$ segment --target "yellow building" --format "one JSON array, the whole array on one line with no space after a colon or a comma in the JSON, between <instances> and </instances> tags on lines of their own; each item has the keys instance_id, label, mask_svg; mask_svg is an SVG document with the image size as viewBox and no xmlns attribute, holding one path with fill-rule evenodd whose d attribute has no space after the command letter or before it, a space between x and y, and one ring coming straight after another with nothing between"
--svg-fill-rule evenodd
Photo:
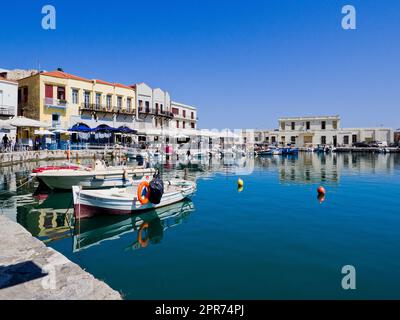
<instances>
[{"instance_id":1,"label":"yellow building","mask_svg":"<svg viewBox=\"0 0 400 320\"><path fill-rule=\"evenodd\" d=\"M18 108L19 114L29 118L39 120L54 128L59 128L66 129L78 122L86 119L91 123L103 123L110 122L110 126L116 126L123 125L132 126L136 113L136 93L134 87L131 87L116 83L112 83L96 79L92 80L80 77L60 71L54 71L52 72L42 72L23 79L19 80L19 87L18 96L19 104Z\"/></svg>"}]
</instances>

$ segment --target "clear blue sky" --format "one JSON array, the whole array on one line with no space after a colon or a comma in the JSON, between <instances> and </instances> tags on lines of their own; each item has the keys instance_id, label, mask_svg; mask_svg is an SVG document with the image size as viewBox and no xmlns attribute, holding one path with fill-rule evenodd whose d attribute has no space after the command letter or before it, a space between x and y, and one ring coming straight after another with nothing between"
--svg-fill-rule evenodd
<instances>
[{"instance_id":1,"label":"clear blue sky","mask_svg":"<svg viewBox=\"0 0 400 320\"><path fill-rule=\"evenodd\" d=\"M210 1L206 0L130 1L56 1L50 0L24 1L1 1L2 19L0 34L0 68L37 68L39 60L42 68L49 71L61 66L67 72L91 78L96 78L128 84L145 81L152 86L168 90L174 100L197 106L199 110L199 128L276 128L279 116L338 114L342 116L342 127L377 126L400 127L400 0L346 0L318 0ZM57 30L47 32L41 28L41 7L46 4L53 4L57 10ZM341 7L346 4L355 5L357 12L357 30L342 30L341 25Z\"/></svg>"}]
</instances>

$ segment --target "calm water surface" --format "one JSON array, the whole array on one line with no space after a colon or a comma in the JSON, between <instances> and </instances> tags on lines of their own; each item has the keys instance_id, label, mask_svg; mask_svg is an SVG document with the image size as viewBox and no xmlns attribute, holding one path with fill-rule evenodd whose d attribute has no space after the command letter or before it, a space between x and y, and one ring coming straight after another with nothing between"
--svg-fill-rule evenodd
<instances>
[{"instance_id":1,"label":"calm water surface","mask_svg":"<svg viewBox=\"0 0 400 320\"><path fill-rule=\"evenodd\" d=\"M69 225L71 198L70 193L35 194L35 182L30 182L16 190L17 186L25 182L28 172L37 164L31 164L1 169L0 184L4 187L1 193L2 213L17 221L34 235L122 293L127 299L227 299L390 298L400 298L400 212L399 208L400 188L400 155L377 155L335 154L331 155L302 154L294 158L277 157L246 159L237 162L226 160L222 163L193 163L189 165L164 165L164 176L185 176L198 182L198 191L191 200L136 216L94 218ZM357 270L357 290L346 291L341 288L341 267L350 264ZM316 197L316 189L321 183L327 188L327 196L322 202ZM143 222L148 222L149 228L143 235L142 245L138 240L138 230ZM236 182L239 175L245 182L244 189L239 193Z\"/></svg>"}]
</instances>

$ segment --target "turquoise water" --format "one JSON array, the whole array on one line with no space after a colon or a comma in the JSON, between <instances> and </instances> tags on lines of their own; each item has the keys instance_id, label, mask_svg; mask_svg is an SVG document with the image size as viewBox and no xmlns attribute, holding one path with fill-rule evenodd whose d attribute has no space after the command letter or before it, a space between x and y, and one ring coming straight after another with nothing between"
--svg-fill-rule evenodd
<instances>
[{"instance_id":1,"label":"turquoise water","mask_svg":"<svg viewBox=\"0 0 400 320\"><path fill-rule=\"evenodd\" d=\"M165 175L178 176L185 175L198 182L197 194L189 201L138 216L116 217L103 217L86 220L70 228L67 223L71 198L69 194L57 193L35 198L28 194L34 190L32 184L21 191L19 196L3 194L5 214L13 217L33 234L123 294L126 299L305 299L400 298L400 212L399 208L400 188L400 155L373 155L335 154L331 155L301 154L296 158L273 157L222 163L198 163L190 165L165 166ZM356 290L343 290L341 286L342 277L341 270L344 265L353 265L356 270ZM150 227L143 231L144 246L138 242L138 227L145 221ZM327 191L324 202L317 198L316 190L319 185L324 185ZM244 180L244 189L239 193L236 183L239 176ZM15 197L14 206L9 203Z\"/></svg>"}]
</instances>

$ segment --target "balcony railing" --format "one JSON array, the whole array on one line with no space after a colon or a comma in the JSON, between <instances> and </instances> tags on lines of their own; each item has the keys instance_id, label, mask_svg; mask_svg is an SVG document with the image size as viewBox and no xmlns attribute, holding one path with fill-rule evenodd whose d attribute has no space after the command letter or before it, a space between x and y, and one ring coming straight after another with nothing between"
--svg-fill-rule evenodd
<instances>
[{"instance_id":1,"label":"balcony railing","mask_svg":"<svg viewBox=\"0 0 400 320\"><path fill-rule=\"evenodd\" d=\"M0 106L0 115L5 116L15 116L16 114L16 108L15 108L11 106Z\"/></svg>"},{"instance_id":2,"label":"balcony railing","mask_svg":"<svg viewBox=\"0 0 400 320\"><path fill-rule=\"evenodd\" d=\"M44 101L45 106L49 108L57 108L64 109L66 108L68 104L66 100L50 98L45 98Z\"/></svg>"},{"instance_id":3,"label":"balcony railing","mask_svg":"<svg viewBox=\"0 0 400 320\"><path fill-rule=\"evenodd\" d=\"M162 111L155 109L139 107L139 114L148 115L159 116L167 118L173 118L174 116L174 114L172 112L168 111Z\"/></svg>"},{"instance_id":4,"label":"balcony railing","mask_svg":"<svg viewBox=\"0 0 400 320\"><path fill-rule=\"evenodd\" d=\"M82 111L93 111L113 113L127 114L131 115L136 113L134 109L129 109L129 110L119 107L111 106L107 105L103 105L86 103L82 103L80 107L81 112Z\"/></svg>"}]
</instances>

